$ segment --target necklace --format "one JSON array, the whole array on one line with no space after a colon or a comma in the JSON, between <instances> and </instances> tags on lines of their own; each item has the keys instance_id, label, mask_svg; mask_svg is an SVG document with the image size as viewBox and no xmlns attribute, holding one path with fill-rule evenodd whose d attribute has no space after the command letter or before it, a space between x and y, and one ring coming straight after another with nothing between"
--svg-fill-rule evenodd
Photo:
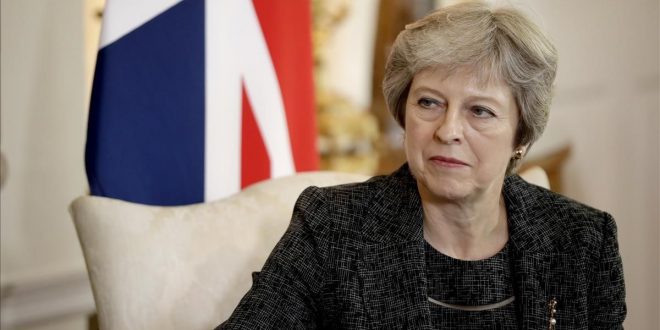
<instances>
[{"instance_id":1,"label":"necklace","mask_svg":"<svg viewBox=\"0 0 660 330\"><path fill-rule=\"evenodd\" d=\"M511 296L503 301L491 304L483 305L472 306L464 305L460 305L445 303L434 299L428 296L428 301L437 305L449 308L454 309L465 311L484 311L499 308L507 305L515 301L515 296Z\"/></svg>"}]
</instances>

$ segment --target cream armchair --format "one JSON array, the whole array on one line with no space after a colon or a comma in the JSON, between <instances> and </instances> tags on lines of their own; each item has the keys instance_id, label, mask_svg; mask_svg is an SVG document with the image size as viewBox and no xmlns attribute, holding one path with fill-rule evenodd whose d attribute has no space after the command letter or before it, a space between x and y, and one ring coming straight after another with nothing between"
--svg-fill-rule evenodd
<instances>
[{"instance_id":1,"label":"cream armchair","mask_svg":"<svg viewBox=\"0 0 660 330\"><path fill-rule=\"evenodd\" d=\"M266 181L255 185L231 197L213 202L179 207L158 207L135 204L107 198L86 196L76 199L70 207L87 265L101 329L211 329L229 316L251 284L251 273L259 270L288 225L295 201L302 190L309 186L325 186L367 180L366 176L344 173L314 172Z\"/></svg>"},{"instance_id":2,"label":"cream armchair","mask_svg":"<svg viewBox=\"0 0 660 330\"><path fill-rule=\"evenodd\" d=\"M367 180L366 176L344 173L314 172L271 180L254 185L232 197L208 203L177 207L158 207L135 204L106 198L85 196L77 199L71 204L71 211L86 261L101 329L113 330L146 329L211 329L229 316L251 284L251 273L260 270L268 255L284 232L289 222L295 200L302 190L310 185L325 186ZM548 187L548 178L541 168L532 168L520 174L525 180Z\"/></svg>"}]
</instances>

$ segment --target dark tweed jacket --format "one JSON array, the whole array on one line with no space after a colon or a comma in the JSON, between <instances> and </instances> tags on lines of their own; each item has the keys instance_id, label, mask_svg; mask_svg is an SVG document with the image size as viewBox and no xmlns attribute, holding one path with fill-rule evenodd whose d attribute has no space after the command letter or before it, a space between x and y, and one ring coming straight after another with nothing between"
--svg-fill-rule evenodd
<instances>
[{"instance_id":1,"label":"dark tweed jacket","mask_svg":"<svg viewBox=\"0 0 660 330\"><path fill-rule=\"evenodd\" d=\"M259 274L255 274L252 288L244 297L233 314L219 329L431 329L424 254L422 223L422 208L415 181L405 164L401 169L389 176L371 178L368 182L326 188L310 187L301 194L294 209L290 226L275 248ZM548 329L550 315L548 304L553 297L557 300L556 329L620 329L626 313L623 271L617 243L615 223L610 215L525 182L516 175L506 178L503 191L509 219L511 252L519 329Z\"/></svg>"}]
</instances>

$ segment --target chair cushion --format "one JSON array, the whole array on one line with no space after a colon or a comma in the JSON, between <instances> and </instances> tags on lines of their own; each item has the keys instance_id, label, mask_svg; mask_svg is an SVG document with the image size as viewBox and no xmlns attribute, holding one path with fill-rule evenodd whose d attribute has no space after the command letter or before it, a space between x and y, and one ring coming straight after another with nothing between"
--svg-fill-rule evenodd
<instances>
[{"instance_id":1,"label":"chair cushion","mask_svg":"<svg viewBox=\"0 0 660 330\"><path fill-rule=\"evenodd\" d=\"M313 172L266 181L250 187L240 193L219 201L178 207L160 207L135 204L107 198L84 196L72 202L71 210L84 254L96 302L100 325L104 329L210 329L228 317L251 284L251 273L260 269L268 255L287 227L296 198L303 189L311 185L322 186L366 180L365 176L353 174L322 172Z\"/></svg>"}]
</instances>

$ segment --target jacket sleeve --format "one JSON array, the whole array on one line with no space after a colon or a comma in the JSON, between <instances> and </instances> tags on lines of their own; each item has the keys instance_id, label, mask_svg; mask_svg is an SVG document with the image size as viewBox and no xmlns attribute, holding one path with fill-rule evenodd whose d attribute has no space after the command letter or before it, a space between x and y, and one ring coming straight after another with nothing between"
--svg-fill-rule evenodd
<instances>
[{"instance_id":1,"label":"jacket sleeve","mask_svg":"<svg viewBox=\"0 0 660 330\"><path fill-rule=\"evenodd\" d=\"M319 250L310 224L311 218L318 218L324 214L320 188L310 187L301 194L295 205L290 225L265 263L260 273L253 275L253 286L242 299L229 319L215 329L316 329L317 307L315 301L323 282L324 269L323 254Z\"/></svg>"},{"instance_id":2,"label":"jacket sleeve","mask_svg":"<svg viewBox=\"0 0 660 330\"><path fill-rule=\"evenodd\" d=\"M593 276L590 283L589 302L589 329L623 329L622 325L627 313L625 298L624 276L621 258L619 252L617 238L617 229L614 220L609 214L605 213L605 219L602 231L602 244L598 261L596 262Z\"/></svg>"}]
</instances>

